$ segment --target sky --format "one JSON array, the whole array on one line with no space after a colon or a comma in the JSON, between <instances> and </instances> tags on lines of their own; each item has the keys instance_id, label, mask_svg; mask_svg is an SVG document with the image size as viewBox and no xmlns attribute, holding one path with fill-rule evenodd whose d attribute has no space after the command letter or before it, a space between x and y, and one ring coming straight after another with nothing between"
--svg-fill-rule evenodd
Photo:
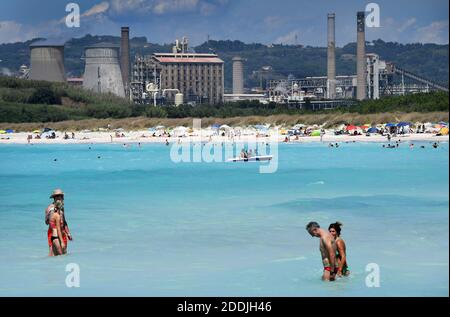
<instances>
[{"instance_id":1,"label":"sky","mask_svg":"<svg viewBox=\"0 0 450 317\"><path fill-rule=\"evenodd\" d=\"M191 45L197 45L206 41L208 37L214 40L240 40L247 43L281 44L298 44L325 47L327 38L327 13L336 12L336 42L339 47L356 40L356 12L365 10L367 4L373 1L353 0L71 0L0 0L0 43L10 43L32 39L37 37L56 38L67 40L73 37L81 37L87 34L120 36L120 26L130 26L130 37L144 36L152 43L173 43L176 38L187 36ZM367 28L366 37L368 41L379 39L403 43L427 43L448 44L449 32L449 0L373 0L380 7L380 27ZM68 28L65 23L66 7L70 2L78 4L81 12L80 28Z\"/></svg>"}]
</instances>

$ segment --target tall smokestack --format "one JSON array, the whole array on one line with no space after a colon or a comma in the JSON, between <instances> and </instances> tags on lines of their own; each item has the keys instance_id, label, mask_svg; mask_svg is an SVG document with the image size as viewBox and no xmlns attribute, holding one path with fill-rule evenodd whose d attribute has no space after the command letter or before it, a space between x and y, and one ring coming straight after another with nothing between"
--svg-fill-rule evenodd
<instances>
[{"instance_id":1,"label":"tall smokestack","mask_svg":"<svg viewBox=\"0 0 450 317\"><path fill-rule=\"evenodd\" d=\"M244 60L240 57L234 57L232 61L233 61L233 94L243 94L244 92L244 83L243 66L243 62Z\"/></svg>"},{"instance_id":2,"label":"tall smokestack","mask_svg":"<svg viewBox=\"0 0 450 317\"><path fill-rule=\"evenodd\" d=\"M122 27L121 30L121 45L120 50L121 48L120 64L123 82L123 83L125 90L125 95L129 97L130 83L130 60L129 37L129 27Z\"/></svg>"},{"instance_id":3,"label":"tall smokestack","mask_svg":"<svg viewBox=\"0 0 450 317\"><path fill-rule=\"evenodd\" d=\"M362 100L366 99L366 69L367 63L366 65L365 48L365 11L361 11L357 13L357 99Z\"/></svg>"},{"instance_id":4,"label":"tall smokestack","mask_svg":"<svg viewBox=\"0 0 450 317\"><path fill-rule=\"evenodd\" d=\"M329 99L335 99L336 95L336 70L335 47L335 14L331 12L328 16L328 49L327 53L328 57L327 62L327 91Z\"/></svg>"}]
</instances>

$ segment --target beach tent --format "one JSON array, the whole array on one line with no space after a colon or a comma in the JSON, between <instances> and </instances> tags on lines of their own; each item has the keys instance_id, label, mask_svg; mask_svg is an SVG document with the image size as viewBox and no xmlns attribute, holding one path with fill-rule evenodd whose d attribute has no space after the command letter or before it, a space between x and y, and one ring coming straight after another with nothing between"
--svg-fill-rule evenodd
<instances>
[{"instance_id":1,"label":"beach tent","mask_svg":"<svg viewBox=\"0 0 450 317\"><path fill-rule=\"evenodd\" d=\"M303 128L304 128L307 126L303 124L297 124L291 129L297 130Z\"/></svg>"},{"instance_id":2,"label":"beach tent","mask_svg":"<svg viewBox=\"0 0 450 317\"><path fill-rule=\"evenodd\" d=\"M218 129L223 130L227 130L227 131L231 129L231 127L227 125L223 125Z\"/></svg>"},{"instance_id":3,"label":"beach tent","mask_svg":"<svg viewBox=\"0 0 450 317\"><path fill-rule=\"evenodd\" d=\"M376 127L372 127L368 129L367 132L372 133L378 133L379 131Z\"/></svg>"},{"instance_id":4,"label":"beach tent","mask_svg":"<svg viewBox=\"0 0 450 317\"><path fill-rule=\"evenodd\" d=\"M13 133L14 133L14 130L10 129L8 129L7 128L6 133L10 133L8 134Z\"/></svg>"},{"instance_id":5,"label":"beach tent","mask_svg":"<svg viewBox=\"0 0 450 317\"><path fill-rule=\"evenodd\" d=\"M181 137L186 136L186 135L188 128L181 126L177 127L173 130L173 131L176 137Z\"/></svg>"},{"instance_id":6,"label":"beach tent","mask_svg":"<svg viewBox=\"0 0 450 317\"><path fill-rule=\"evenodd\" d=\"M316 137L321 135L321 131L319 130L314 130L311 134L311 136Z\"/></svg>"}]
</instances>

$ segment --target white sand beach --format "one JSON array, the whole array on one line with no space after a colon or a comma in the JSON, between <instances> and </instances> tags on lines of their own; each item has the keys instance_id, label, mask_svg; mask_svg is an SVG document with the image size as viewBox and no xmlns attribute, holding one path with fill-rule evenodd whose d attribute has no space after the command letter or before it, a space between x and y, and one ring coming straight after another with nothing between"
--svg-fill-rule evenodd
<instances>
[{"instance_id":1,"label":"white sand beach","mask_svg":"<svg viewBox=\"0 0 450 317\"><path fill-rule=\"evenodd\" d=\"M276 140L279 142L285 142L287 137L290 143L297 143L320 142L326 143L345 142L388 142L387 136L383 136L378 134L364 135L334 135L334 131L327 130L322 138L319 136L291 136L283 135L278 131L270 131L269 136L262 136L255 133L250 133L232 137L227 135L211 135L211 130L205 129L204 130L186 134L182 136L175 135L167 136L153 136L153 133L147 130L137 131L122 131L124 137L116 137L115 131L107 132L75 132L75 138L71 139L71 133L69 139L64 139L64 132L56 132L56 138L52 139L42 138L36 139L37 134L33 134L24 132L16 133L4 134L0 136L0 144L27 144L29 135L34 136L30 141L31 144L100 144L113 143L118 144L141 143L165 143L167 140L169 143L178 142L248 142L267 142ZM438 136L434 133L421 133L419 134L411 134L392 136L391 142L401 141L402 142L449 142L449 135Z\"/></svg>"}]
</instances>

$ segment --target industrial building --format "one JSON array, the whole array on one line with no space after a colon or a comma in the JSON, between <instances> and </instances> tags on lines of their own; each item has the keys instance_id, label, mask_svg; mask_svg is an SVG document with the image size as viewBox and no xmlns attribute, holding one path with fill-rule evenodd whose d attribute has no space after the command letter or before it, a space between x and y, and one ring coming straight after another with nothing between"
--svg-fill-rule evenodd
<instances>
[{"instance_id":1,"label":"industrial building","mask_svg":"<svg viewBox=\"0 0 450 317\"><path fill-rule=\"evenodd\" d=\"M365 33L365 12L357 12L357 37L356 64L357 74L348 76L336 76L335 40L335 14L330 12L327 16L328 43L327 52L327 76L310 77L295 79L270 80L267 93L269 102L293 104L304 104L307 100L310 109L330 109L342 105L342 100L355 99L361 100L368 99L378 99L383 96L398 95L404 95L409 93L428 92L435 90L448 91L448 87L439 84L398 67L392 63L383 60L376 54L370 53L366 54ZM322 101L327 98L329 102ZM310 106L316 104L320 106Z\"/></svg>"},{"instance_id":2,"label":"industrial building","mask_svg":"<svg viewBox=\"0 0 450 317\"><path fill-rule=\"evenodd\" d=\"M189 52L188 47L187 40L183 39L181 43L177 40L172 53L156 53L150 56L136 56L132 69L132 77L131 81L132 95L132 100L137 103L153 104L162 103L175 103L175 97L177 97L177 104L181 103L200 104L204 103L213 104L217 104L223 102L224 90L224 62L215 54L200 54Z\"/></svg>"},{"instance_id":3,"label":"industrial building","mask_svg":"<svg viewBox=\"0 0 450 317\"><path fill-rule=\"evenodd\" d=\"M27 77L32 80L43 80L53 82L65 82L66 80L64 64L64 44L48 41L38 41L30 45L31 55L30 69Z\"/></svg>"},{"instance_id":4,"label":"industrial building","mask_svg":"<svg viewBox=\"0 0 450 317\"><path fill-rule=\"evenodd\" d=\"M86 48L85 53L85 71L83 81L83 88L99 93L111 93L121 97L125 97L125 93L122 75L119 63L119 47L116 45L108 43L100 43Z\"/></svg>"}]
</instances>

